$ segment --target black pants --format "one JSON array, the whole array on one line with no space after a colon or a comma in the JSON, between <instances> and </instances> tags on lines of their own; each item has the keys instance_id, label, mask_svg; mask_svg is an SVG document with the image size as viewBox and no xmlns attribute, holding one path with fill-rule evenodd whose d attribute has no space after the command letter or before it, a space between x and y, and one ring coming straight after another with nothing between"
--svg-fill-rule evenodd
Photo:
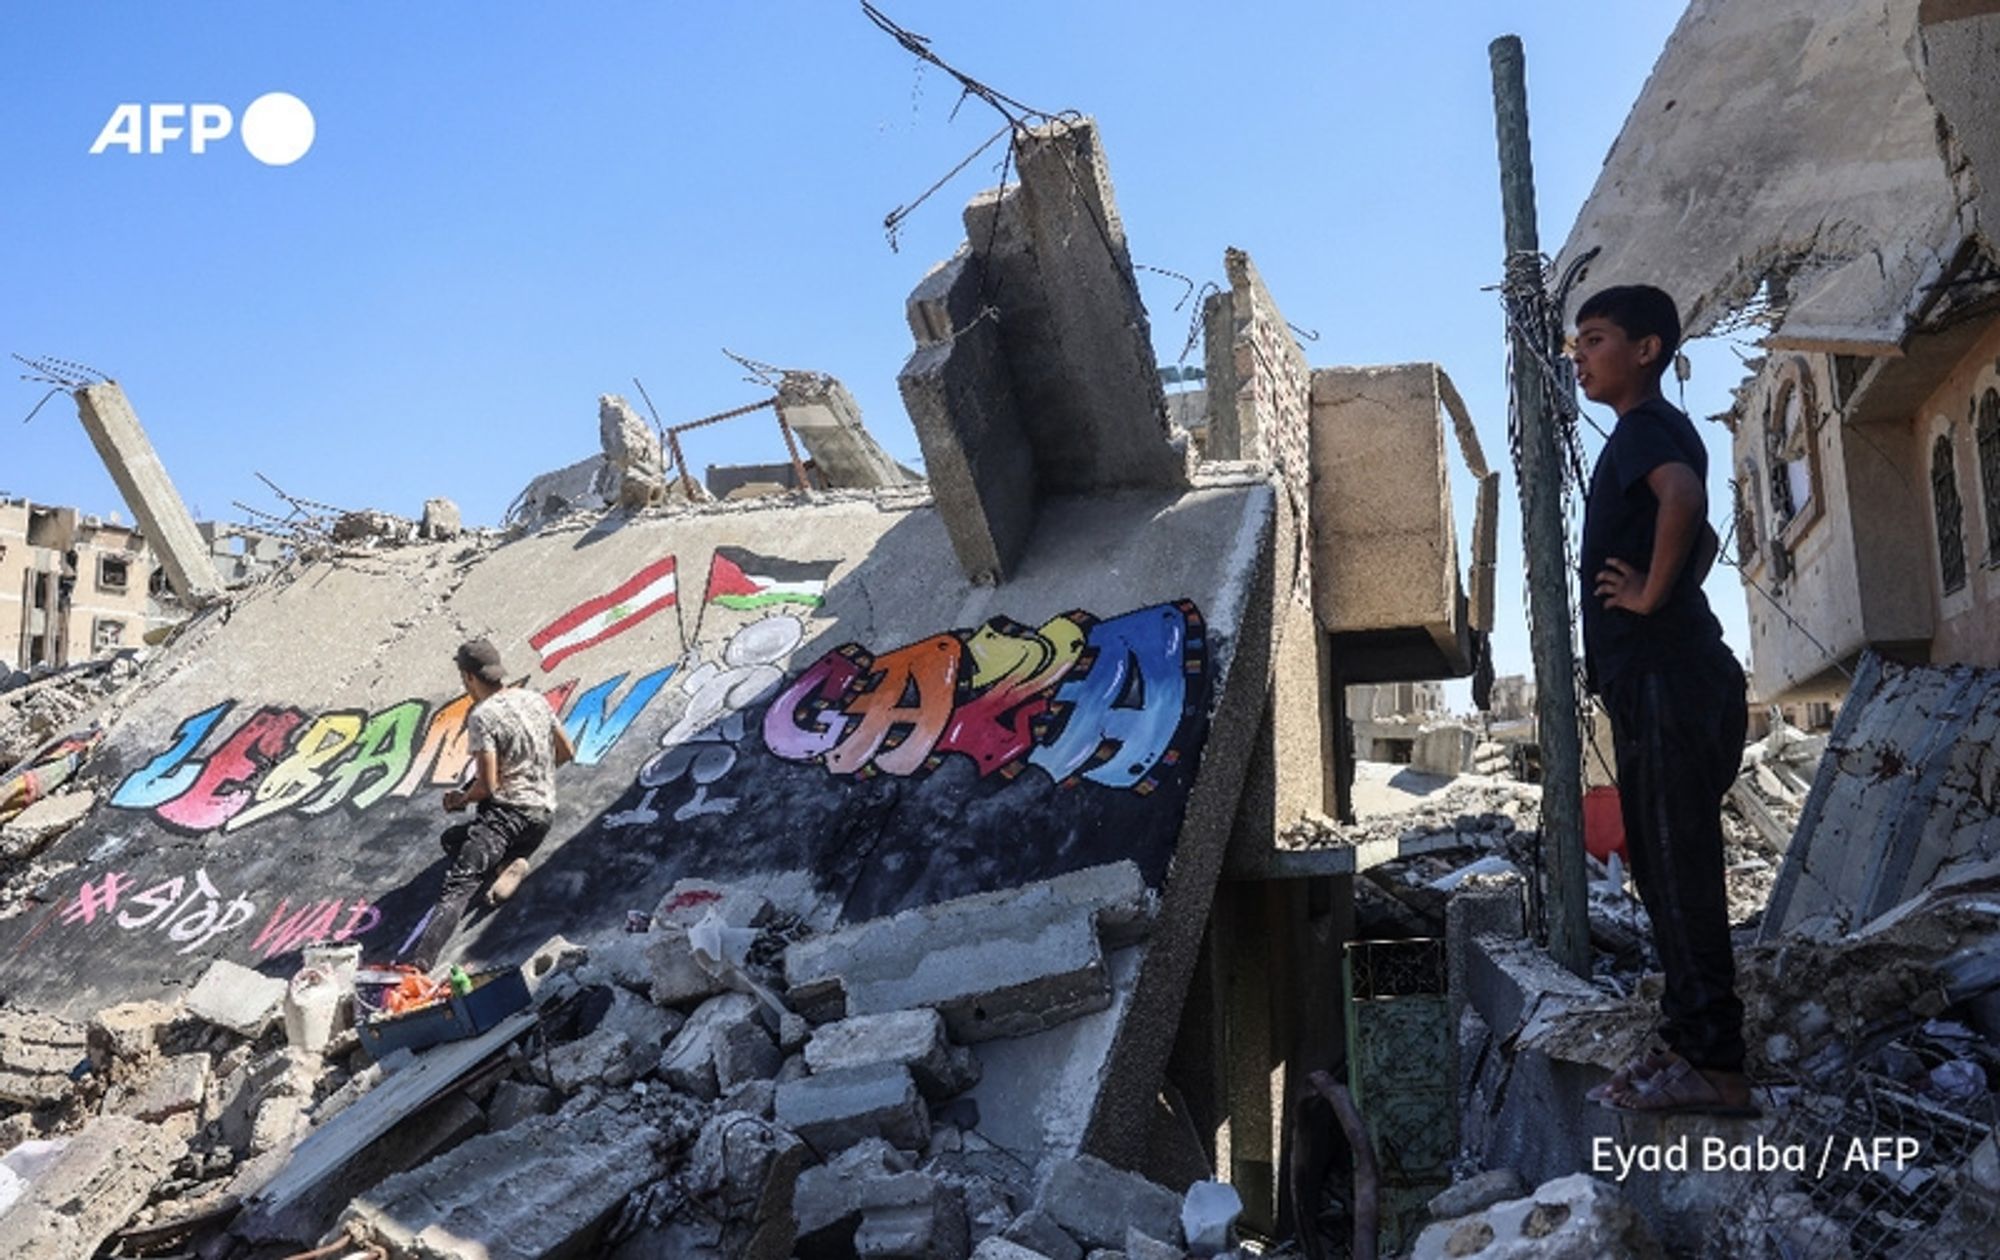
<instances>
[{"instance_id":1,"label":"black pants","mask_svg":"<svg viewBox=\"0 0 2000 1260\"><path fill-rule=\"evenodd\" d=\"M550 830L550 811L525 809L496 802L481 802L473 820L445 829L439 840L449 860L440 894L426 927L408 962L425 971L430 970L457 927L472 897L491 875L516 858L526 857L536 849Z\"/></svg>"},{"instance_id":2,"label":"black pants","mask_svg":"<svg viewBox=\"0 0 2000 1260\"><path fill-rule=\"evenodd\" d=\"M1734 965L1725 892L1720 803L1738 773L1747 723L1745 678L1737 661L1719 646L1668 670L1631 672L1606 686L1602 696L1612 724L1623 819L1632 871L1651 923L1665 975L1661 1034L1668 1047L1699 1068L1739 1072L1743 1066L1742 1007L1734 989Z\"/></svg>"}]
</instances>

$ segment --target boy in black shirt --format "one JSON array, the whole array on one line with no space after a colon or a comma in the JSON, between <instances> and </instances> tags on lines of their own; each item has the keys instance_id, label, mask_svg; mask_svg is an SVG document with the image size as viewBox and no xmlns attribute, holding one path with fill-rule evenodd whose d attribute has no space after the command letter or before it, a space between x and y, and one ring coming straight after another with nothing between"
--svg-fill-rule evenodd
<instances>
[{"instance_id":1,"label":"boy in black shirt","mask_svg":"<svg viewBox=\"0 0 2000 1260\"><path fill-rule=\"evenodd\" d=\"M1587 497L1580 559L1586 678L1610 715L1630 867L1649 915L1665 975L1660 1034L1665 1046L1622 1069L1598 1092L1600 1101L1628 1111L1754 1114L1743 1069L1742 1006L1734 991L1734 965L1724 887L1720 805L1739 768L1747 720L1744 675L1701 591L1715 536L1706 524L1706 449L1688 418L1660 395L1660 380L1680 341L1680 321L1671 297L1652 286L1620 286L1596 293L1579 308L1573 357L1585 397L1613 408L1619 419L1593 471Z\"/></svg>"}]
</instances>

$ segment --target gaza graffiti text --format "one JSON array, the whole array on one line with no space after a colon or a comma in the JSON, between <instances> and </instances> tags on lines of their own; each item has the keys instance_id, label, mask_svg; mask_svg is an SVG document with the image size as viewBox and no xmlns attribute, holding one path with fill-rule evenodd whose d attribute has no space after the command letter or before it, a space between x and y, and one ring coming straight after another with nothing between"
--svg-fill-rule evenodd
<instances>
[{"instance_id":1,"label":"gaza graffiti text","mask_svg":"<svg viewBox=\"0 0 2000 1260\"><path fill-rule=\"evenodd\" d=\"M408 798L424 786L447 787L463 781L470 759L464 722L473 702L463 695L434 709L422 699L409 699L371 714L358 708L311 715L294 707L262 706L226 727L237 702L226 700L183 720L168 747L124 779L109 802L115 808L148 813L167 826L182 833L234 832L282 814L308 819L340 809L362 812L390 797ZM666 666L625 685L628 675L619 674L576 695L578 683L568 682L546 693L553 711L561 713L580 765L597 764L659 693L677 666ZM213 734L227 730L205 755L197 755Z\"/></svg>"},{"instance_id":2,"label":"gaza graffiti text","mask_svg":"<svg viewBox=\"0 0 2000 1260\"><path fill-rule=\"evenodd\" d=\"M1032 628L997 617L974 631L947 632L877 655L853 643L828 653L795 677L766 709L763 735L772 753L792 761L817 761L836 774L912 776L927 773L953 752L970 758L985 775L1015 776L1032 764L1067 786L1083 780L1145 794L1159 783L1159 774L1195 750L1189 746L1203 703L1207 664L1203 618L1193 603L1181 601L1149 607L1105 620L1074 611Z\"/></svg>"}]
</instances>

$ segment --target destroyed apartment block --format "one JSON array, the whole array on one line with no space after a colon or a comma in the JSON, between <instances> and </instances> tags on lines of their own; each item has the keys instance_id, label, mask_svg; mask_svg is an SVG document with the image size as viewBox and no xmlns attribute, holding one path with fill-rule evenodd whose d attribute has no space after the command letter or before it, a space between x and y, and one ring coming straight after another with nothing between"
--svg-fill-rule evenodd
<instances>
[{"instance_id":1,"label":"destroyed apartment block","mask_svg":"<svg viewBox=\"0 0 2000 1260\"><path fill-rule=\"evenodd\" d=\"M1312 1072L1337 1066L1347 1034L1341 975L1361 875L1388 862L1459 851L1527 852L1532 788L1484 783L1429 835L1340 827L1342 688L1461 675L1491 614L1466 592L1450 509L1445 422L1463 411L1439 368L1311 369L1247 254L1227 252L1229 351L1207 373L1209 441L1238 443L1228 462L1195 462L1169 420L1096 127L1086 118L1020 137L1018 186L972 199L965 248L918 286L907 311L918 345L900 378L930 478L919 486L866 435L848 392L827 376L784 372L759 412L806 445L780 495L709 504L690 491L686 425L659 432L614 395L600 399L600 456L533 482L509 512L511 531L467 548L446 506L368 530L366 565L320 546L161 648L99 708L101 735L34 740L17 771L74 777L86 797L24 850L0 900L0 1134L20 1159L37 1260L122 1248L252 1260L344 1247L392 1257L726 1257L1205 1256L1312 1227L1317 1208L1287 1188L1294 1151L1317 1149L1320 1118L1297 1103ZM415 940L436 893L437 794L464 773L466 708L449 666L458 643L491 637L512 677L547 696L578 752L558 776L559 821L511 898L470 915L447 952L467 991L392 1018L376 971ZM1400 507L1389 530L1366 533L1361 450ZM130 1122L149 1127L144 1155L107 1171L92 1151ZM1360 546L1408 587L1371 586ZM1363 1096L1371 1120L1403 1104Z\"/></svg>"}]
</instances>

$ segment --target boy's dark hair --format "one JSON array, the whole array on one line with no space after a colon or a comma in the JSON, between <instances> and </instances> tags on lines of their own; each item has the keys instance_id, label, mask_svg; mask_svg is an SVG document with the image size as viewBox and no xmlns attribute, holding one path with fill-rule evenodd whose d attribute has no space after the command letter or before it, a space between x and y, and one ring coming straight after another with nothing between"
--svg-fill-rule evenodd
<instances>
[{"instance_id":1,"label":"boy's dark hair","mask_svg":"<svg viewBox=\"0 0 2000 1260\"><path fill-rule=\"evenodd\" d=\"M1661 342L1661 355L1652 366L1656 377L1664 372L1680 344L1681 322L1673 299L1661 289L1650 285L1627 285L1606 288L1590 296L1578 309L1576 318L1579 323L1588 318L1604 318L1618 327L1634 342L1646 336L1658 336Z\"/></svg>"}]
</instances>

